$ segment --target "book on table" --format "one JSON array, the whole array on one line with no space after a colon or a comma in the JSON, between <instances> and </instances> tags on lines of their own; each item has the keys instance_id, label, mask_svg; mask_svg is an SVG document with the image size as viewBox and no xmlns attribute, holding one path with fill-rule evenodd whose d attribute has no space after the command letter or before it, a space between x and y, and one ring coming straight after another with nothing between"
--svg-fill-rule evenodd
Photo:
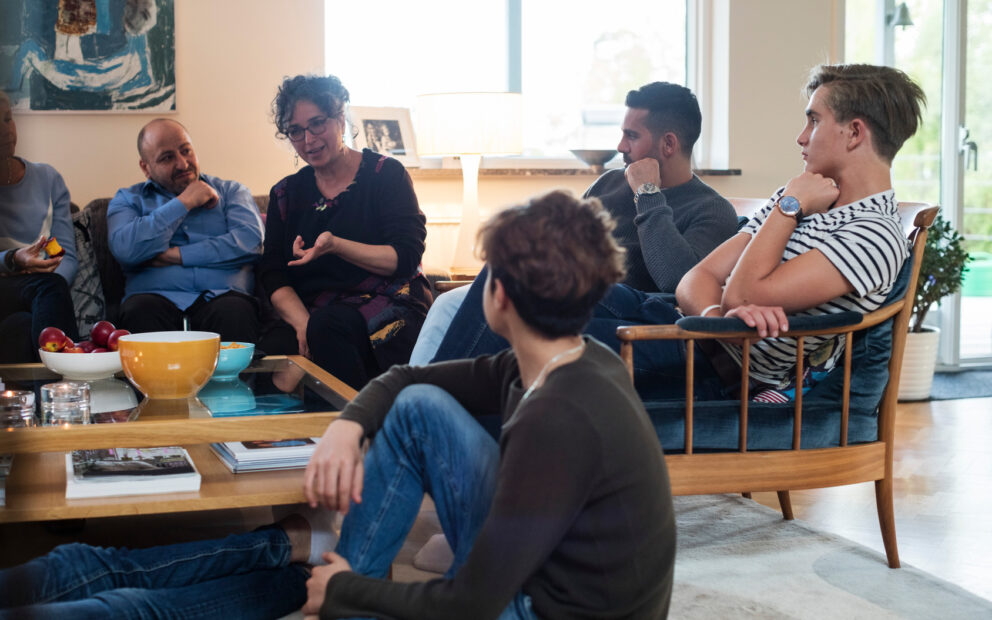
<instances>
[{"instance_id":1,"label":"book on table","mask_svg":"<svg viewBox=\"0 0 992 620\"><path fill-rule=\"evenodd\" d=\"M228 469L235 473L266 470L300 468L305 467L320 438L300 438L276 441L250 441L215 443L211 444L212 449Z\"/></svg>"},{"instance_id":2,"label":"book on table","mask_svg":"<svg viewBox=\"0 0 992 620\"><path fill-rule=\"evenodd\" d=\"M66 455L66 497L70 499L139 494L153 494L192 491L199 491L201 477L188 453L182 447L158 447L154 448L124 448L74 451Z\"/></svg>"}]
</instances>

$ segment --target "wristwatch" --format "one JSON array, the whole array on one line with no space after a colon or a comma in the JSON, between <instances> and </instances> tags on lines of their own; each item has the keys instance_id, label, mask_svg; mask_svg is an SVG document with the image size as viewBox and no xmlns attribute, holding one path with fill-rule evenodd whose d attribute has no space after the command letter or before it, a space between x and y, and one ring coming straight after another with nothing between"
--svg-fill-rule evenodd
<instances>
[{"instance_id":1,"label":"wristwatch","mask_svg":"<svg viewBox=\"0 0 992 620\"><path fill-rule=\"evenodd\" d=\"M799 200L793 196L782 196L776 204L780 211L785 215L794 218L797 225L801 222L804 216Z\"/></svg>"},{"instance_id":2,"label":"wristwatch","mask_svg":"<svg viewBox=\"0 0 992 620\"><path fill-rule=\"evenodd\" d=\"M652 183L648 182L640 185L637 189L635 193L635 205L640 196L647 194L655 194L661 192L660 188L656 185Z\"/></svg>"}]
</instances>

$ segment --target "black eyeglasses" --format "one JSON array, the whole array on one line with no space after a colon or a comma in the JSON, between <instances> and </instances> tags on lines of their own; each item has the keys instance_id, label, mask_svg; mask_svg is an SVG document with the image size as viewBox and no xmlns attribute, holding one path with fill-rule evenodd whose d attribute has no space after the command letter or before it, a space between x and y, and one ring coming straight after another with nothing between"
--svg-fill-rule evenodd
<instances>
[{"instance_id":1,"label":"black eyeglasses","mask_svg":"<svg viewBox=\"0 0 992 620\"><path fill-rule=\"evenodd\" d=\"M290 140L294 142L298 142L303 140L305 136L305 132L309 131L311 135L315 136L322 135L326 130L328 121L331 119L325 116L315 118L309 121L305 127L294 125L290 126L285 130L284 135Z\"/></svg>"}]
</instances>

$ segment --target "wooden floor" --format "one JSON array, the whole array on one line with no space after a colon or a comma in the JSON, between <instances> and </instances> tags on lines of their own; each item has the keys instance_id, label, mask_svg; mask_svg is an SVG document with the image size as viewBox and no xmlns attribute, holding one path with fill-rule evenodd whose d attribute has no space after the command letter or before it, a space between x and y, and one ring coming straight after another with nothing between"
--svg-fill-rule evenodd
<instances>
[{"instance_id":1,"label":"wooden floor","mask_svg":"<svg viewBox=\"0 0 992 620\"><path fill-rule=\"evenodd\" d=\"M992 398L900 403L897 414L894 474L896 528L901 561L941 577L988 599L992 599ZM823 530L837 534L884 553L875 507L874 486L867 484L791 493L795 516ZM778 504L775 493L754 493L754 499L777 510Z\"/></svg>"},{"instance_id":2,"label":"wooden floor","mask_svg":"<svg viewBox=\"0 0 992 620\"><path fill-rule=\"evenodd\" d=\"M992 429L992 398L900 404L898 412L895 463L895 511L901 561L941 577L988 599L992 599ZM271 519L267 508L200 513L88 520L84 530L56 533L40 524L0 525L0 566L8 566L28 560L65 541L80 540L94 544L141 546L201 538L248 530ZM796 518L884 553L875 510L873 484L792 493ZM417 571L410 566L413 553L438 527L429 500L394 568L394 578L404 581L432 576ZM775 493L755 494L756 501L778 508Z\"/></svg>"}]
</instances>

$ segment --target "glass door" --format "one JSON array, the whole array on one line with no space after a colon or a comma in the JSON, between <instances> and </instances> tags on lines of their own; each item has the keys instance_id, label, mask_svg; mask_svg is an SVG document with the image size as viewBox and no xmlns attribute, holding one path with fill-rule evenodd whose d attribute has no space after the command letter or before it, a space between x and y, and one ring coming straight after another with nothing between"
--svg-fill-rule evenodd
<instances>
[{"instance_id":1,"label":"glass door","mask_svg":"<svg viewBox=\"0 0 992 620\"><path fill-rule=\"evenodd\" d=\"M992 0L947 0L948 19L954 19L958 26L956 35L950 31L951 22L945 28L945 47L960 46L960 66L956 69L960 80L958 91L960 115L956 145L948 144L947 149L956 148L957 178L947 180L960 184L960 200L956 215L958 227L966 239L966 248L973 257L957 304L948 304L951 313L958 304L958 330L960 334L956 361L963 365L985 364L992 363L992 159L992 116L988 113L992 95L992 81L988 78L992 70Z\"/></svg>"},{"instance_id":2,"label":"glass door","mask_svg":"<svg viewBox=\"0 0 992 620\"><path fill-rule=\"evenodd\" d=\"M933 202L942 206L942 214L965 236L967 249L974 257L960 294L947 298L929 313L927 322L942 329L938 363L943 367L992 365L992 115L986 113L992 99L992 81L987 77L992 69L992 0L846 0L845 61L893 65L916 79L929 98L922 127L904 146L893 162L893 184L900 200Z\"/></svg>"}]
</instances>

